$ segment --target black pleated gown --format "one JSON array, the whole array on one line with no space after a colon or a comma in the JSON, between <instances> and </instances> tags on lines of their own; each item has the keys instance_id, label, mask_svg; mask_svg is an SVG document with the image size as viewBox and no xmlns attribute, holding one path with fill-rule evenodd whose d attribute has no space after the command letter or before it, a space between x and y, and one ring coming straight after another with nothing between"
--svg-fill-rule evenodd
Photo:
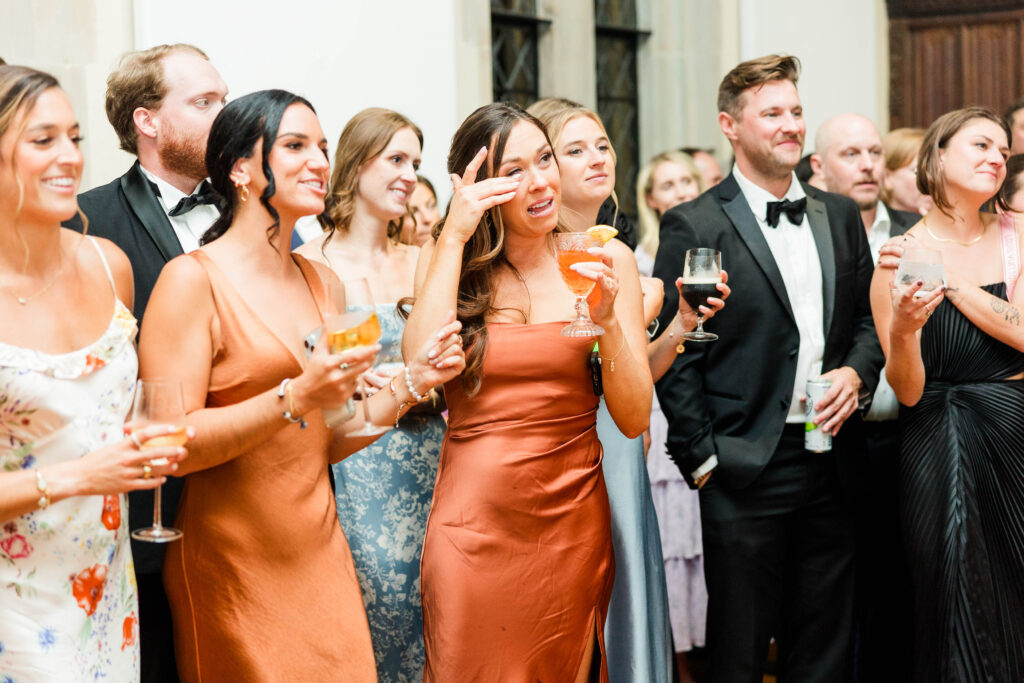
<instances>
[{"instance_id":1,"label":"black pleated gown","mask_svg":"<svg viewBox=\"0 0 1024 683\"><path fill-rule=\"evenodd\" d=\"M982 332L949 302L942 302L923 329L921 342L926 381L922 398L914 408L902 407L901 515L915 592L915 680L921 682L1024 682L1024 381L1003 379L1024 372L1024 355ZM1004 283L983 286L988 293L1006 299Z\"/></svg>"}]
</instances>

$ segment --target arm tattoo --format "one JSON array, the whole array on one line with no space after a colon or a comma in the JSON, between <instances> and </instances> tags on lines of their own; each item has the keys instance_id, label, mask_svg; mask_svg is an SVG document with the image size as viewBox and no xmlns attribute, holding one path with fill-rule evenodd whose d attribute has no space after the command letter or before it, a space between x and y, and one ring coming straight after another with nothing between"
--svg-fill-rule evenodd
<instances>
[{"instance_id":1,"label":"arm tattoo","mask_svg":"<svg viewBox=\"0 0 1024 683\"><path fill-rule=\"evenodd\" d=\"M1005 321L1014 325L1020 325L1020 314L1017 308L1002 300L992 297L991 300L991 307L994 312L1003 316Z\"/></svg>"}]
</instances>

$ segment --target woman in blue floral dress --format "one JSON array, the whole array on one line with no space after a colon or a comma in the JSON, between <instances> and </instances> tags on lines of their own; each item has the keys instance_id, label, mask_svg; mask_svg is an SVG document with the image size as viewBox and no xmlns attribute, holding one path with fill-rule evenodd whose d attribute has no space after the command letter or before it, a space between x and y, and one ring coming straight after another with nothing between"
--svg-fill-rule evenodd
<instances>
[{"instance_id":1,"label":"woman in blue floral dress","mask_svg":"<svg viewBox=\"0 0 1024 683\"><path fill-rule=\"evenodd\" d=\"M358 453L333 466L338 516L347 535L361 585L381 682L421 681L425 658L420 597L420 557L445 425L440 413L443 402L436 393L403 418L395 428ZM416 185L423 133L403 115L386 109L374 108L359 112L346 126L338 142L326 208L337 229L332 238L320 237L298 249L303 256L329 265L342 279L365 278L370 285L382 330L381 348L374 376L367 377L378 389L386 390L390 381L403 382L401 344L404 323L396 303L413 292L413 280L419 248L397 242L402 219L408 213L407 203Z\"/></svg>"}]
</instances>

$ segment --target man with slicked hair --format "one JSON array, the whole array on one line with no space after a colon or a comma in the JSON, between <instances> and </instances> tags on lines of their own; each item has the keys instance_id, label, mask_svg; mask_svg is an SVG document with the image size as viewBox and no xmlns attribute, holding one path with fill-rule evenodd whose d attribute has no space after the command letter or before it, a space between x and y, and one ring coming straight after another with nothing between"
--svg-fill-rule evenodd
<instances>
[{"instance_id":1,"label":"man with slicked hair","mask_svg":"<svg viewBox=\"0 0 1024 683\"><path fill-rule=\"evenodd\" d=\"M661 329L666 329L677 306L675 286L688 248L709 247L719 250L733 293L725 310L704 326L720 338L703 344L689 341L656 388L669 423L668 451L690 483L699 488L709 605L707 631L711 682L752 683L761 681L770 640L778 642L778 679L804 683L848 681L853 667L854 519L846 492L864 444L857 399L873 392L883 358L871 316L868 293L873 267L859 210L850 199L801 185L793 174L802 154L806 128L797 87L799 63L794 57L771 55L739 64L723 78L719 91L719 125L733 147L735 162L730 176L695 200L665 212L654 273L666 283ZM808 380L820 377L832 383L816 404L818 428L832 436L831 450L816 453L805 448L805 392Z\"/></svg>"},{"instance_id":2,"label":"man with slicked hair","mask_svg":"<svg viewBox=\"0 0 1024 683\"><path fill-rule=\"evenodd\" d=\"M227 95L227 85L202 51L194 46L176 43L125 54L107 80L106 113L119 138L121 148L138 158L124 175L79 196L79 206L88 219L88 232L112 240L127 254L133 268L135 301L134 314L140 324L152 289L164 264L175 256L198 248L200 238L220 214L206 185L205 155L208 132ZM131 541L139 592L139 617L142 681L177 681L170 612L161 578L165 547L160 544ZM153 492L140 491L129 494L129 519L132 530L151 525L153 513ZM165 523L173 524L182 488L181 479L169 477L162 491L162 512ZM83 226L76 216L67 226L80 230Z\"/></svg>"}]
</instances>

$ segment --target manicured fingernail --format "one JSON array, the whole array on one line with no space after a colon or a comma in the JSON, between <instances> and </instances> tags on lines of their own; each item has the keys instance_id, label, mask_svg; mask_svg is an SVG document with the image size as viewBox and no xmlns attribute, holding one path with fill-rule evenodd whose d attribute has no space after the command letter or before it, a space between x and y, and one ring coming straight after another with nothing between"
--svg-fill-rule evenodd
<instances>
[{"instance_id":1,"label":"manicured fingernail","mask_svg":"<svg viewBox=\"0 0 1024 683\"><path fill-rule=\"evenodd\" d=\"M432 359L434 358L438 355L438 351L436 347L435 348L429 351L428 354L428 359Z\"/></svg>"}]
</instances>

